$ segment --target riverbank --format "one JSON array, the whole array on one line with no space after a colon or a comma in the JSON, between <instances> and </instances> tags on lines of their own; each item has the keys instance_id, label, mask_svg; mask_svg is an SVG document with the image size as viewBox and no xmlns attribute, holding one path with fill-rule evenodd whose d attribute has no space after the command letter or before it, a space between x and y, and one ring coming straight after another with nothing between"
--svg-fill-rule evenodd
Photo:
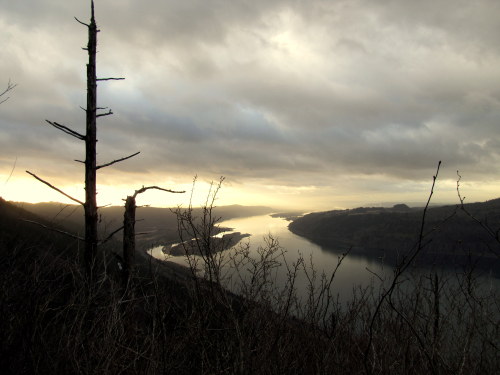
<instances>
[{"instance_id":1,"label":"riverbank","mask_svg":"<svg viewBox=\"0 0 500 375\"><path fill-rule=\"evenodd\" d=\"M161 252L167 256L201 255L205 245L204 244L195 239L193 239L180 244L179 243L163 246ZM214 253L226 250L238 244L243 239L250 236L250 234L245 234L238 232L230 232L232 233L223 234L219 236L212 237L210 241L210 251Z\"/></svg>"}]
</instances>

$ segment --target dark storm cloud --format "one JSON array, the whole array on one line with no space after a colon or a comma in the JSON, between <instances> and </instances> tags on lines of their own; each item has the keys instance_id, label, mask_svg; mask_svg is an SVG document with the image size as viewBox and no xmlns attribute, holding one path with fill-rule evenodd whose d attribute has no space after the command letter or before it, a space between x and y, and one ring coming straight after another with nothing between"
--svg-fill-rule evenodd
<instances>
[{"instance_id":1,"label":"dark storm cloud","mask_svg":"<svg viewBox=\"0 0 500 375\"><path fill-rule=\"evenodd\" d=\"M500 53L498 45L500 6L497 1L296 1L164 1L100 0L95 2L99 27L99 70L103 76L126 76L127 81L100 85L99 102L112 108L116 115L100 121L100 157L104 162L141 149L141 156L117 167L122 172L187 175L205 173L216 176L223 174L235 180L258 179L270 184L327 185L342 176L382 175L393 181L426 179L439 159L452 171L465 168L473 179L498 177L500 135L497 130L500 119ZM72 20L74 15L85 22L89 14L87 2L47 1L18 1L1 4L2 46L0 68L7 82L9 75L19 85L8 104L1 105L1 160L7 160L13 152L46 163L60 157L56 142L74 159L80 151L43 124L46 117L81 129L85 96L85 54L78 47L85 45L85 28Z\"/></svg>"}]
</instances>

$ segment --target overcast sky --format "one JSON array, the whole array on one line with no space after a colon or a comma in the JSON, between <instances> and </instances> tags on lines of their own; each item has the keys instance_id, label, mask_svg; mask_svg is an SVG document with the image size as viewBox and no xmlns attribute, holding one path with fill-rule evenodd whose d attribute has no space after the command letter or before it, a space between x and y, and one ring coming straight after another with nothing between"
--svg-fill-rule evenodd
<instances>
[{"instance_id":1,"label":"overcast sky","mask_svg":"<svg viewBox=\"0 0 500 375\"><path fill-rule=\"evenodd\" d=\"M98 105L111 108L116 115L99 119L98 128L98 159L103 163L141 150L136 158L99 171L99 204L120 203L123 197L144 185L159 185L173 189L189 189L194 175L199 175L198 193L206 194L205 181L227 178L217 203L264 204L277 207L296 206L313 210L355 206L372 203L425 201L439 160L443 161L435 199L456 202L457 169L462 176L462 191L469 202L490 199L500 196L500 0L345 0L181 0L96 0L96 17L99 28L98 77L126 77L124 81L99 83ZM29 170L80 198L83 194L83 167L73 159L83 159L83 144L44 123L47 118L84 132L86 90L85 75L87 30L73 18L89 22L89 0L0 0L0 84L3 89L10 79L18 85L0 107L0 195L11 200L37 201L64 198L24 173ZM167 206L188 203L189 195L149 194L144 203Z\"/></svg>"}]
</instances>

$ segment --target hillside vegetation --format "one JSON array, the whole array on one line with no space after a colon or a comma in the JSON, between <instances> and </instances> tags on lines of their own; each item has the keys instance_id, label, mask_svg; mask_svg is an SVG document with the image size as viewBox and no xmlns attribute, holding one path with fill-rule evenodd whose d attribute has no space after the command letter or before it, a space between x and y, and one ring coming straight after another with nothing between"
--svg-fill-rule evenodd
<instances>
[{"instance_id":1,"label":"hillside vegetation","mask_svg":"<svg viewBox=\"0 0 500 375\"><path fill-rule=\"evenodd\" d=\"M296 219L288 226L291 231L320 245L327 251L342 252L352 247L350 254L356 254L384 260L394 265L402 255L413 247L418 239L423 208L410 208L405 205L397 205L391 208L375 207L312 213ZM463 206L452 205L428 208L424 229L424 241L425 247L418 261L426 263L440 263L468 261L469 256L474 256L484 265L496 265L495 270L500 274L500 265L497 260L500 250L497 231L500 226L500 198L486 202L467 204Z\"/></svg>"},{"instance_id":2,"label":"hillside vegetation","mask_svg":"<svg viewBox=\"0 0 500 375\"><path fill-rule=\"evenodd\" d=\"M339 304L335 297L335 270L326 275L318 274L306 259L288 265L277 239L268 238L266 247L258 249L259 259L251 258L244 244L230 251L219 251L220 241L211 242L209 237L202 236L199 241L187 241L185 246L195 246L200 257L190 257L190 270L150 258L143 252L138 252L137 267L129 284L123 285L116 257L120 252L120 243L113 242L99 248L96 284L89 284L78 258L81 242L23 221L27 219L49 224L43 219L0 199L0 366L3 374L351 374L495 374L500 366L500 300L496 290L485 288L472 269L454 279L433 272L416 279L407 276L396 284L406 284L388 293L391 281L382 282L379 288L354 288L352 301L346 305ZM215 222L206 219L209 208L194 216L192 212L183 213L180 218L186 228L211 235ZM303 300L296 295L297 276L301 273L307 274L309 295ZM274 276L276 267L287 267L288 279L285 285L278 285ZM230 277L223 271L222 264L231 265L233 272ZM225 287L230 284L238 294L229 293ZM192 249L184 248L187 254L195 253Z\"/></svg>"}]
</instances>

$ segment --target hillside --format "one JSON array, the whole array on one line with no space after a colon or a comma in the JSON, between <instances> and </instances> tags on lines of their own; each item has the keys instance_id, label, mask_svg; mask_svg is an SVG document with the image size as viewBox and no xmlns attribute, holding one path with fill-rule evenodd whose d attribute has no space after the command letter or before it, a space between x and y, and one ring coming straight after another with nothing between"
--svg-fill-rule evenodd
<instances>
[{"instance_id":1,"label":"hillside","mask_svg":"<svg viewBox=\"0 0 500 375\"><path fill-rule=\"evenodd\" d=\"M53 231L48 230L39 225L32 224L32 222L62 230L69 230L59 224L55 225L41 216L5 201L4 199L0 197L0 249L15 247L35 246L40 247L63 247L74 241L68 241L68 237Z\"/></svg>"},{"instance_id":2,"label":"hillside","mask_svg":"<svg viewBox=\"0 0 500 375\"><path fill-rule=\"evenodd\" d=\"M117 268L113 266L114 255L102 248L97 263L98 283L89 285L77 256L80 242L26 222L26 219L48 224L44 219L0 199L0 352L0 366L3 374L106 374L113 373L136 374L292 374L347 373L366 374L366 368L377 369L372 373L415 374L441 373L493 374L499 367L498 296L492 288L481 289L475 284L472 273L468 273L455 284L435 278L424 278L413 289L406 287L388 304L377 294L376 289L360 291L350 304L342 305L329 298L335 294L335 284L325 284L318 290L310 283L310 296L303 302L296 293L296 283L304 279L292 268L289 274L290 283L281 288L273 280L273 268L278 264L275 249L262 250L262 259L252 260L247 268L240 269L240 297L228 292L223 287L234 278L221 273L218 253L214 252L206 264L192 264L192 272L210 263L222 279L198 278L139 253L136 270L130 284L124 285ZM436 335L426 333L430 326L439 328L440 345L434 349ZM376 215L373 209L368 215L363 209L350 216ZM439 363L426 354L436 349ZM118 251L120 243L110 243L110 251ZM369 328L375 317L378 323Z\"/></svg>"},{"instance_id":3,"label":"hillside","mask_svg":"<svg viewBox=\"0 0 500 375\"><path fill-rule=\"evenodd\" d=\"M417 242L422 220L423 208L409 208L405 205L397 205L391 208L372 207L311 213L297 219L290 223L289 228L292 232L320 245L327 251L342 252L352 247L351 254L384 259L393 265L399 256L412 248ZM484 257L483 262L497 262L500 251L500 245L485 229L466 213L466 211L486 226L495 234L500 227L500 198L485 202L464 205L465 211L456 205L429 208L424 228L424 236L425 250L420 261L427 263L443 263L472 255Z\"/></svg>"},{"instance_id":4,"label":"hillside","mask_svg":"<svg viewBox=\"0 0 500 375\"><path fill-rule=\"evenodd\" d=\"M137 246L143 250L157 244L166 244L178 241L177 217L172 208L149 207L138 207L137 214L136 231L144 234L137 236ZM83 207L76 205L68 205L54 202L33 204L15 201L15 205L44 218L48 222L58 225L62 225L74 233L83 233ZM273 211L271 207L256 206L229 205L214 208L214 215L222 220L266 214ZM101 217L99 226L103 237L122 225L124 208L120 206L103 207L99 211ZM200 208L194 208L193 215L199 217L202 213ZM115 239L120 240L120 234Z\"/></svg>"}]
</instances>

